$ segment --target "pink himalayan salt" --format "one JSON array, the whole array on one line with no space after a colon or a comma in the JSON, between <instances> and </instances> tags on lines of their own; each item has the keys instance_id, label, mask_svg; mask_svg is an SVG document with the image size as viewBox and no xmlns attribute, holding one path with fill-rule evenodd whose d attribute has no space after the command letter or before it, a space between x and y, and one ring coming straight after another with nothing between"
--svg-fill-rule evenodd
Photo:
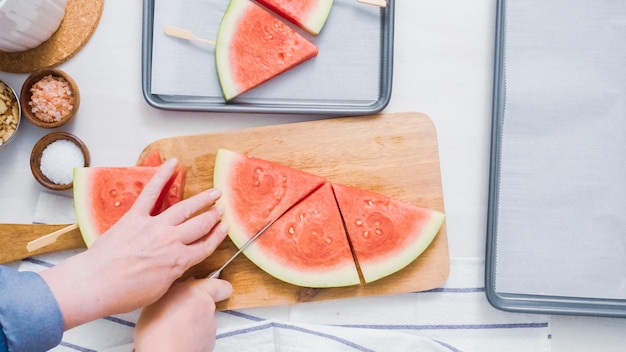
<instances>
[{"instance_id":1,"label":"pink himalayan salt","mask_svg":"<svg viewBox=\"0 0 626 352\"><path fill-rule=\"evenodd\" d=\"M33 113L39 119L45 122L54 122L62 120L69 115L73 108L74 102L74 98L70 84L64 78L51 75L47 75L33 85L30 89L32 96L29 104Z\"/></svg>"}]
</instances>

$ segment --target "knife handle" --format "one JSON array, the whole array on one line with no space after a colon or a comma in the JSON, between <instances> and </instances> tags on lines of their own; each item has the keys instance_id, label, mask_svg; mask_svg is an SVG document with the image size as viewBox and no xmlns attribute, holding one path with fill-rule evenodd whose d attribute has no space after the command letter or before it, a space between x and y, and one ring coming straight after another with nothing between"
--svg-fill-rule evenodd
<instances>
[{"instance_id":1,"label":"knife handle","mask_svg":"<svg viewBox=\"0 0 626 352\"><path fill-rule=\"evenodd\" d=\"M58 230L65 228L71 224L52 225L42 224L0 224L0 264L18 260L35 255L56 251L69 249L86 248L79 229L76 228L60 236L56 241L34 251L29 252L27 248L28 243L34 240Z\"/></svg>"}]
</instances>

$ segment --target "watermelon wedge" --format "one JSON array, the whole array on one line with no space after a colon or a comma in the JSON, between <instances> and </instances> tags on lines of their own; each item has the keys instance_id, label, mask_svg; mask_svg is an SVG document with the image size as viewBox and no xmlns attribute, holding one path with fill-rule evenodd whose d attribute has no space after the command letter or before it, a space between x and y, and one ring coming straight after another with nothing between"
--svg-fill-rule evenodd
<instances>
[{"instance_id":1,"label":"watermelon wedge","mask_svg":"<svg viewBox=\"0 0 626 352\"><path fill-rule=\"evenodd\" d=\"M87 167L74 169L74 183L73 190L75 210L79 227L85 243L88 247L101 235L105 232L127 212L135 201L149 180L154 176L159 167L134 166L136 167ZM167 183L157 201L152 212L154 216L177 202L183 199L184 183L186 172L186 168L179 168Z\"/></svg>"},{"instance_id":2,"label":"watermelon wedge","mask_svg":"<svg viewBox=\"0 0 626 352\"><path fill-rule=\"evenodd\" d=\"M222 190L223 194L218 203L225 207L223 220L230 225L229 236L238 248L272 219L283 212L304 195L310 194L282 216L244 252L249 259L269 274L286 282L305 287L335 287L359 284L358 269L362 273L364 281L368 283L397 272L415 260L430 244L438 232L445 218L443 213L395 200L384 195L328 182L325 178L262 159L249 156L220 148L217 153L214 172L214 186Z\"/></svg>"},{"instance_id":3,"label":"watermelon wedge","mask_svg":"<svg viewBox=\"0 0 626 352\"><path fill-rule=\"evenodd\" d=\"M313 35L317 35L321 31L329 16L333 4L333 0L257 0L258 2L272 10L299 27L304 29Z\"/></svg>"},{"instance_id":4,"label":"watermelon wedge","mask_svg":"<svg viewBox=\"0 0 626 352\"><path fill-rule=\"evenodd\" d=\"M333 188L355 256L366 283L372 282L401 270L416 259L432 242L443 223L445 215L440 212L392 199L384 195L334 183Z\"/></svg>"},{"instance_id":5,"label":"watermelon wedge","mask_svg":"<svg viewBox=\"0 0 626 352\"><path fill-rule=\"evenodd\" d=\"M215 52L217 72L223 95L226 101L230 101L237 96L314 57L318 54L318 48L283 22L258 5L248 0L231 0L219 26L216 42Z\"/></svg>"},{"instance_id":6,"label":"watermelon wedge","mask_svg":"<svg viewBox=\"0 0 626 352\"><path fill-rule=\"evenodd\" d=\"M325 183L322 187L318 189L282 216L244 252L249 259L269 274L285 282L300 286L321 288L328 287L336 287L356 285L360 283L358 273L343 226L342 220L329 183Z\"/></svg>"}]
</instances>

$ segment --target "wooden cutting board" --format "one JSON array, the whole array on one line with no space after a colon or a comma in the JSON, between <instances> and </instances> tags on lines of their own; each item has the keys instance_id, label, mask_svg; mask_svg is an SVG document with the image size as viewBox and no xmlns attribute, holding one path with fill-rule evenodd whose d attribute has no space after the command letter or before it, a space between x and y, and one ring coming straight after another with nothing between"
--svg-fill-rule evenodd
<instances>
[{"instance_id":1,"label":"wooden cutting board","mask_svg":"<svg viewBox=\"0 0 626 352\"><path fill-rule=\"evenodd\" d=\"M168 138L153 142L142 151L138 162L157 148L164 158L176 157L188 169L184 197L188 197L212 186L214 160L217 148L224 148L277 162L308 172L324 176L331 181L377 192L418 205L445 212L442 190L436 132L430 118L422 113L405 112L323 120L253 128L222 133ZM221 277L231 282L234 289L232 297L218 304L218 309L232 309L375 295L381 295L428 290L440 286L449 275L449 254L445 223L427 250L410 265L397 273L372 283L348 287L318 289L298 287L273 278L241 255L223 271ZM217 268L237 251L235 245L227 238L212 256L191 269L183 276L205 276Z\"/></svg>"},{"instance_id":2,"label":"wooden cutting board","mask_svg":"<svg viewBox=\"0 0 626 352\"><path fill-rule=\"evenodd\" d=\"M409 112L347 118L340 118L238 130L224 133L168 138L157 141L146 147L140 156L138 162L157 148L165 158L176 157L188 168L185 192L186 198L212 186L212 179L215 154L218 148L225 148L263 158L327 177L331 181L379 192L414 204L445 212L442 192L436 132L431 120L424 114ZM445 223L427 250L414 262L399 272L370 284L341 288L316 289L297 287L275 279L258 268L242 254L222 272L222 277L233 284L234 292L230 300L218 303L218 309L231 309L275 305L363 296L392 294L427 290L440 286L449 275L449 257ZM0 224L0 263L11 261L42 253L73 248L85 248L78 229L62 236L53 244L31 253L26 251L26 244L32 240L68 225ZM206 276L229 258L237 249L227 238L213 255L187 272L184 276Z\"/></svg>"}]
</instances>

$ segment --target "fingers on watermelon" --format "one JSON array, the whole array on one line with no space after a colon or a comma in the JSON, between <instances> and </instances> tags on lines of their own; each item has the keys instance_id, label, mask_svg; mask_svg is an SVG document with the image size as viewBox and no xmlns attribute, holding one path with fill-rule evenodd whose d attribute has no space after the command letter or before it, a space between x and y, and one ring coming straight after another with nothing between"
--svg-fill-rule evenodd
<instances>
[{"instance_id":1,"label":"fingers on watermelon","mask_svg":"<svg viewBox=\"0 0 626 352\"><path fill-rule=\"evenodd\" d=\"M131 207L145 186L155 174L161 162L161 157L158 151L149 155L140 165L153 165L151 166L117 167L92 167L78 168L74 170L74 185L73 190L75 210L79 227L84 240L88 247L124 215ZM179 165L164 187L153 208L151 215L156 215L183 199L186 176L186 168Z\"/></svg>"},{"instance_id":2,"label":"fingers on watermelon","mask_svg":"<svg viewBox=\"0 0 626 352\"><path fill-rule=\"evenodd\" d=\"M164 187L163 191L158 198L150 215L158 215L172 205L182 200L183 198L184 188L186 180L186 167L178 165L174 173L174 174ZM162 158L159 150L154 150L147 155L139 164L139 166L158 166L162 164Z\"/></svg>"}]
</instances>

